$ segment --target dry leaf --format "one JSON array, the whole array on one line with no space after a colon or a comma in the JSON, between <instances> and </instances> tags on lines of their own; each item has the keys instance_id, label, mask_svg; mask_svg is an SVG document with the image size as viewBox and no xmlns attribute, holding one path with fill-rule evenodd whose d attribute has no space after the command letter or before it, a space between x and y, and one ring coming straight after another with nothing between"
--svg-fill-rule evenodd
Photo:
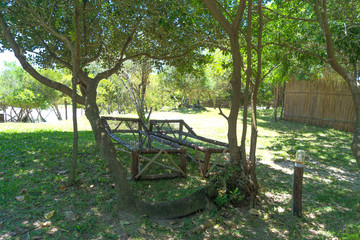
<instances>
[{"instance_id":1,"label":"dry leaf","mask_svg":"<svg viewBox=\"0 0 360 240\"><path fill-rule=\"evenodd\" d=\"M51 222L49 221L47 221L41 224L42 227L47 227L51 226Z\"/></svg>"},{"instance_id":2,"label":"dry leaf","mask_svg":"<svg viewBox=\"0 0 360 240\"><path fill-rule=\"evenodd\" d=\"M54 210L45 214L44 215L45 219L50 219L52 216L53 218L53 216L55 212Z\"/></svg>"},{"instance_id":3,"label":"dry leaf","mask_svg":"<svg viewBox=\"0 0 360 240\"><path fill-rule=\"evenodd\" d=\"M60 187L60 191L65 191L66 189L67 188L63 185L61 186Z\"/></svg>"},{"instance_id":4,"label":"dry leaf","mask_svg":"<svg viewBox=\"0 0 360 240\"><path fill-rule=\"evenodd\" d=\"M26 194L27 193L27 189L25 188L24 188L19 192L22 194Z\"/></svg>"},{"instance_id":5,"label":"dry leaf","mask_svg":"<svg viewBox=\"0 0 360 240\"><path fill-rule=\"evenodd\" d=\"M23 195L15 197L17 201L22 202L24 200L24 196Z\"/></svg>"},{"instance_id":6,"label":"dry leaf","mask_svg":"<svg viewBox=\"0 0 360 240\"><path fill-rule=\"evenodd\" d=\"M138 229L139 233L140 233L144 235L147 235L147 233L144 228L140 228Z\"/></svg>"}]
</instances>

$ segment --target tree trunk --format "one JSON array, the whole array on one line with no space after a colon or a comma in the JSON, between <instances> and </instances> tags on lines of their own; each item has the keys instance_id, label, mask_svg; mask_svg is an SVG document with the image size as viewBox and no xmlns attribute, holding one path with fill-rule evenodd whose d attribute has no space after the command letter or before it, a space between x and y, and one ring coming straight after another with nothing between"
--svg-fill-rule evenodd
<instances>
[{"instance_id":1,"label":"tree trunk","mask_svg":"<svg viewBox=\"0 0 360 240\"><path fill-rule=\"evenodd\" d=\"M327 1L325 0L321 2L321 12L318 11L318 5L315 6L315 11L323 31L324 37L326 43L327 61L331 66L339 75L343 77L350 89L353 101L354 107L355 122L354 125L353 141L351 146L353 154L360 169L360 94L359 89L357 86L355 75L353 76L349 73L346 70L338 61L335 52L335 50L332 39L331 32L327 17Z\"/></svg>"},{"instance_id":2,"label":"tree trunk","mask_svg":"<svg viewBox=\"0 0 360 240\"><path fill-rule=\"evenodd\" d=\"M274 89L273 108L273 117L275 122L279 121L278 120L277 115L277 109L279 102L279 85L275 85Z\"/></svg>"},{"instance_id":3,"label":"tree trunk","mask_svg":"<svg viewBox=\"0 0 360 240\"><path fill-rule=\"evenodd\" d=\"M241 59L239 43L237 33L229 36L230 38L231 50L233 62L233 74L231 78L231 84L233 92L233 96L231 101L231 105L230 112L228 119L228 135L229 149L231 157L231 162L236 165L240 165L241 159L240 149L238 145L237 134L237 122L239 111L241 99Z\"/></svg>"},{"instance_id":4,"label":"tree trunk","mask_svg":"<svg viewBox=\"0 0 360 240\"><path fill-rule=\"evenodd\" d=\"M71 49L72 55L73 68L72 87L72 102L73 124L73 145L72 158L71 169L68 181L68 184L72 184L75 180L77 164L78 152L78 136L77 113L77 106L76 97L77 87L77 83L79 79L80 63L80 39L81 35L80 30L80 25L79 14L80 16L79 7L79 0L75 0L74 5L74 9L75 9L74 13L75 33L75 46Z\"/></svg>"},{"instance_id":5,"label":"tree trunk","mask_svg":"<svg viewBox=\"0 0 360 240\"><path fill-rule=\"evenodd\" d=\"M38 113L38 121L41 122L46 122L46 119L42 116L41 111L41 109L36 109L36 110Z\"/></svg>"},{"instance_id":6,"label":"tree trunk","mask_svg":"<svg viewBox=\"0 0 360 240\"><path fill-rule=\"evenodd\" d=\"M58 104L57 103L53 103L53 105L55 112L56 115L58 120L62 120L62 117L58 107Z\"/></svg>"}]
</instances>

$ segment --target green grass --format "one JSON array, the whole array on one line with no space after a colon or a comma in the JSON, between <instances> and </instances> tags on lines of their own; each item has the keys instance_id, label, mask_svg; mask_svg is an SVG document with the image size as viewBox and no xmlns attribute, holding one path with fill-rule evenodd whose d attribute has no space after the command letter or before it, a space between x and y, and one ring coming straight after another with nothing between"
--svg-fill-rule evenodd
<instances>
[{"instance_id":1,"label":"green grass","mask_svg":"<svg viewBox=\"0 0 360 240\"><path fill-rule=\"evenodd\" d=\"M0 239L125 239L128 235L133 239L235 239L360 239L360 173L350 149L351 134L330 129L283 121L273 123L270 110L259 111L258 165L257 174L261 189L262 203L258 206L259 216L251 216L246 208L234 208L226 204L220 209L212 209L185 218L168 221L155 221L142 216L134 216L117 208L115 203L116 197L108 167L99 154L88 122L84 119L80 119L79 148L79 159L77 181L74 186L65 186L71 162L72 144L71 121L52 124L0 123ZM129 182L140 198L148 200L163 200L179 198L197 190L206 182L200 175L196 165L192 161L188 161L188 177L166 180ZM213 109L206 111L186 111L158 112L153 114L152 119L184 119L198 135L226 142L226 120ZM293 166L296 151L303 148L308 154L304 177L303 202L303 218L293 217L291 213L291 190ZM119 157L126 167L130 167L129 155L125 153L119 153ZM46 220L45 215L54 210L54 215ZM23 202L15 199L19 196L24 196ZM241 117L239 117L239 133L241 133ZM155 172L161 169L150 169Z\"/></svg>"}]
</instances>

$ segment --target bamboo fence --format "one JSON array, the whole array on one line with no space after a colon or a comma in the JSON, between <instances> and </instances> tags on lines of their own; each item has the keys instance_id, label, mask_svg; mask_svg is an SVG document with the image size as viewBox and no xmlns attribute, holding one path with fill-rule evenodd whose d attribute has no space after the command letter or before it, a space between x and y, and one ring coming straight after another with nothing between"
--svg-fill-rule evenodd
<instances>
[{"instance_id":1,"label":"bamboo fence","mask_svg":"<svg viewBox=\"0 0 360 240\"><path fill-rule=\"evenodd\" d=\"M330 72L322 78L309 81L300 81L293 79L286 85L285 91L284 114L284 119L291 121L302 122L314 125L332 128L345 131L353 131L354 119L354 111L352 97L347 85L333 73Z\"/></svg>"}]
</instances>

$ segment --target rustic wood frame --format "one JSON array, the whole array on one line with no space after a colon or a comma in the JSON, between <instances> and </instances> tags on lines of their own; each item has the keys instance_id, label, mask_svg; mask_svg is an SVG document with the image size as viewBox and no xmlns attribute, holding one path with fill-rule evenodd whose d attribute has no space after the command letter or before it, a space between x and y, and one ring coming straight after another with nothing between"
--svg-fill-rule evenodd
<instances>
[{"instance_id":1,"label":"rustic wood frame","mask_svg":"<svg viewBox=\"0 0 360 240\"><path fill-rule=\"evenodd\" d=\"M183 146L185 146L196 150L196 158L195 158L189 154L186 155L199 165L200 171L203 177L208 177L213 170L217 166L224 166L217 162L229 151L229 145L226 143L211 139L200 136L195 133L189 125L185 123L185 121L181 119L175 120L150 120L150 135L160 137ZM201 141L206 143L210 143L218 147L212 148L206 147L186 141L187 138L193 138ZM211 155L215 153L221 154L213 163L211 167L210 165ZM170 125L170 123L175 123L179 124L178 129L173 129ZM200 160L199 151L205 154L203 162ZM162 127L167 126L171 130L167 131ZM178 137L174 135L178 133Z\"/></svg>"},{"instance_id":2,"label":"rustic wood frame","mask_svg":"<svg viewBox=\"0 0 360 240\"><path fill-rule=\"evenodd\" d=\"M101 118L107 132L117 145L121 145L123 148L115 147L119 151L129 153L131 157L131 178L134 180L157 179L178 177L181 176L186 177L186 148L180 146L180 145L157 136L148 134L148 131L144 123L140 119L132 118L108 117L103 116ZM144 172L152 163L175 171L171 173L163 173L148 175L143 175ZM130 133L139 139L139 146L135 147L115 135L115 133ZM155 161L162 154L167 157L174 167ZM152 141L157 141L169 146L171 148L161 149L152 147ZM170 154L176 154L180 155L180 166L176 164ZM112 129L108 123L108 120L117 121L119 122L116 127ZM143 169L140 169L140 158L148 162ZM147 154L155 154L155 156L151 159L145 156ZM127 129L118 129L124 123L127 127ZM130 123L135 123L137 127L135 130Z\"/></svg>"}]
</instances>

